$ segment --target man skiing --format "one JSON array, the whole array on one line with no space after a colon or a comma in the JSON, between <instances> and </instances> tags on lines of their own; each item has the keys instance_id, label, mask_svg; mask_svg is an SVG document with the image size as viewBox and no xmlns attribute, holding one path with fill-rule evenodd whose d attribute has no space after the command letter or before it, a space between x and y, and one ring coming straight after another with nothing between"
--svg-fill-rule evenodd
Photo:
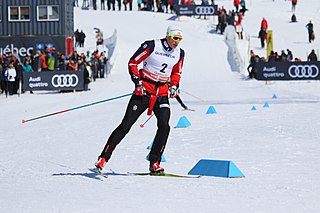
<instances>
[{"instance_id":1,"label":"man skiing","mask_svg":"<svg viewBox=\"0 0 320 213\"><path fill-rule=\"evenodd\" d=\"M170 98L175 98L178 94L178 86L180 81L185 52L178 46L182 39L183 35L181 28L177 26L168 26L165 38L145 41L129 60L128 67L131 78L135 86L134 92L127 106L126 112L120 125L114 130L110 136L95 165L100 172L109 160L113 152L116 147L130 130L131 127L145 110L147 110L147 114L151 115L153 111L157 119L157 131L149 156L150 165L149 170L152 173L162 172L165 170L160 165L161 157L164 151L170 131L169 121L170 117L170 108L168 94L169 93ZM143 68L139 72L138 65L143 62Z\"/></svg>"}]
</instances>

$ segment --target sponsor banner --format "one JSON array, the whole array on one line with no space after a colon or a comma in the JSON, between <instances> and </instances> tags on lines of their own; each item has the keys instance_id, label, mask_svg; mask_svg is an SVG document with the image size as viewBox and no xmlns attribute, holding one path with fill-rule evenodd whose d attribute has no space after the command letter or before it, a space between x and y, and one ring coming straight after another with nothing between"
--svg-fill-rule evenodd
<instances>
[{"instance_id":1,"label":"sponsor banner","mask_svg":"<svg viewBox=\"0 0 320 213\"><path fill-rule=\"evenodd\" d=\"M83 90L84 88L84 75L82 71L45 71L41 72L35 72L23 73L23 88L25 91L36 90Z\"/></svg>"},{"instance_id":2,"label":"sponsor banner","mask_svg":"<svg viewBox=\"0 0 320 213\"><path fill-rule=\"evenodd\" d=\"M320 80L320 62L257 62L256 66L257 70L256 80L260 80Z\"/></svg>"},{"instance_id":3,"label":"sponsor banner","mask_svg":"<svg viewBox=\"0 0 320 213\"><path fill-rule=\"evenodd\" d=\"M218 15L217 5L175 5L176 13L179 16L184 15L188 16L189 15L205 15L209 16Z\"/></svg>"},{"instance_id":4,"label":"sponsor banner","mask_svg":"<svg viewBox=\"0 0 320 213\"><path fill-rule=\"evenodd\" d=\"M23 58L28 55L32 54L34 52L38 49L43 50L46 48L55 48L57 51L65 53L65 44L66 40L64 36L0 36L0 55L9 54L7 53L12 52L14 54L19 58Z\"/></svg>"}]
</instances>

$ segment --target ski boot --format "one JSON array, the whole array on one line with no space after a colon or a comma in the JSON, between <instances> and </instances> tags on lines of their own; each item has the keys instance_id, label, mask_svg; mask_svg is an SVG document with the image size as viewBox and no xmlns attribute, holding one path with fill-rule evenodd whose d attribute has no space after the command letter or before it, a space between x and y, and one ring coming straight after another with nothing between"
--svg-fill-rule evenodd
<instances>
[{"instance_id":1,"label":"ski boot","mask_svg":"<svg viewBox=\"0 0 320 213\"><path fill-rule=\"evenodd\" d=\"M107 161L106 160L104 157L99 157L96 163L95 162L95 167L100 171L102 171Z\"/></svg>"},{"instance_id":2,"label":"ski boot","mask_svg":"<svg viewBox=\"0 0 320 213\"><path fill-rule=\"evenodd\" d=\"M161 167L159 162L156 162L152 164L151 163L149 169L150 173L164 173L164 168Z\"/></svg>"}]
</instances>

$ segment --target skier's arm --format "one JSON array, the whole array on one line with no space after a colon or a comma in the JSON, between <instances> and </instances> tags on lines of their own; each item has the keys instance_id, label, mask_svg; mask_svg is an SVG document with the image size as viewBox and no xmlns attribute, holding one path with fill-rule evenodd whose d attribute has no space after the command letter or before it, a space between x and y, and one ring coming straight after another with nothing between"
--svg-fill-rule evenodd
<instances>
[{"instance_id":1,"label":"skier's arm","mask_svg":"<svg viewBox=\"0 0 320 213\"><path fill-rule=\"evenodd\" d=\"M154 49L154 41L145 41L140 47L133 55L130 59L128 65L129 73L133 82L137 85L140 80L140 76L139 72L138 65L150 55Z\"/></svg>"},{"instance_id":2,"label":"skier's arm","mask_svg":"<svg viewBox=\"0 0 320 213\"><path fill-rule=\"evenodd\" d=\"M170 78L169 90L170 92L170 98L176 98L176 97L179 93L179 89L178 89L180 81L182 70L184 59L184 50L181 49L180 55L180 59L179 60L173 67Z\"/></svg>"},{"instance_id":3,"label":"skier's arm","mask_svg":"<svg viewBox=\"0 0 320 213\"><path fill-rule=\"evenodd\" d=\"M172 72L170 78L170 84L169 86L171 87L175 85L176 87L180 82L181 75L182 71L182 67L183 67L185 53L184 50L181 49L180 57L179 61L175 64L172 70Z\"/></svg>"}]
</instances>

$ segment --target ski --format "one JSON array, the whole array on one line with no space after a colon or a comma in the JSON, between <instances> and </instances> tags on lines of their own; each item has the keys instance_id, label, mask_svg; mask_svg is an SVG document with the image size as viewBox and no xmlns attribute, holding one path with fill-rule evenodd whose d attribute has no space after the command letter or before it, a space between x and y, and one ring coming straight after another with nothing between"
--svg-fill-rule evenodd
<instances>
[{"instance_id":1,"label":"ski","mask_svg":"<svg viewBox=\"0 0 320 213\"><path fill-rule=\"evenodd\" d=\"M140 172L134 173L136 172L128 172L125 174L119 174L112 171L112 173L108 173L111 175L131 176L159 176L164 177L181 178L199 178L202 176L188 175L184 175L169 173L160 172L156 173L144 172L138 173ZM108 178L108 174L106 173L104 173L98 169L96 168L89 168L89 171L93 172L96 176L100 178L101 180L104 179Z\"/></svg>"},{"instance_id":2,"label":"ski","mask_svg":"<svg viewBox=\"0 0 320 213\"><path fill-rule=\"evenodd\" d=\"M165 177L182 178L200 178L201 176L184 175L169 173L165 173L161 172L157 173L144 172L140 173L134 173L128 172L128 175L137 176L160 176Z\"/></svg>"},{"instance_id":3,"label":"ski","mask_svg":"<svg viewBox=\"0 0 320 213\"><path fill-rule=\"evenodd\" d=\"M97 168L90 168L89 170L99 176L99 177L108 178L108 175L107 174L102 172L102 171Z\"/></svg>"}]
</instances>

